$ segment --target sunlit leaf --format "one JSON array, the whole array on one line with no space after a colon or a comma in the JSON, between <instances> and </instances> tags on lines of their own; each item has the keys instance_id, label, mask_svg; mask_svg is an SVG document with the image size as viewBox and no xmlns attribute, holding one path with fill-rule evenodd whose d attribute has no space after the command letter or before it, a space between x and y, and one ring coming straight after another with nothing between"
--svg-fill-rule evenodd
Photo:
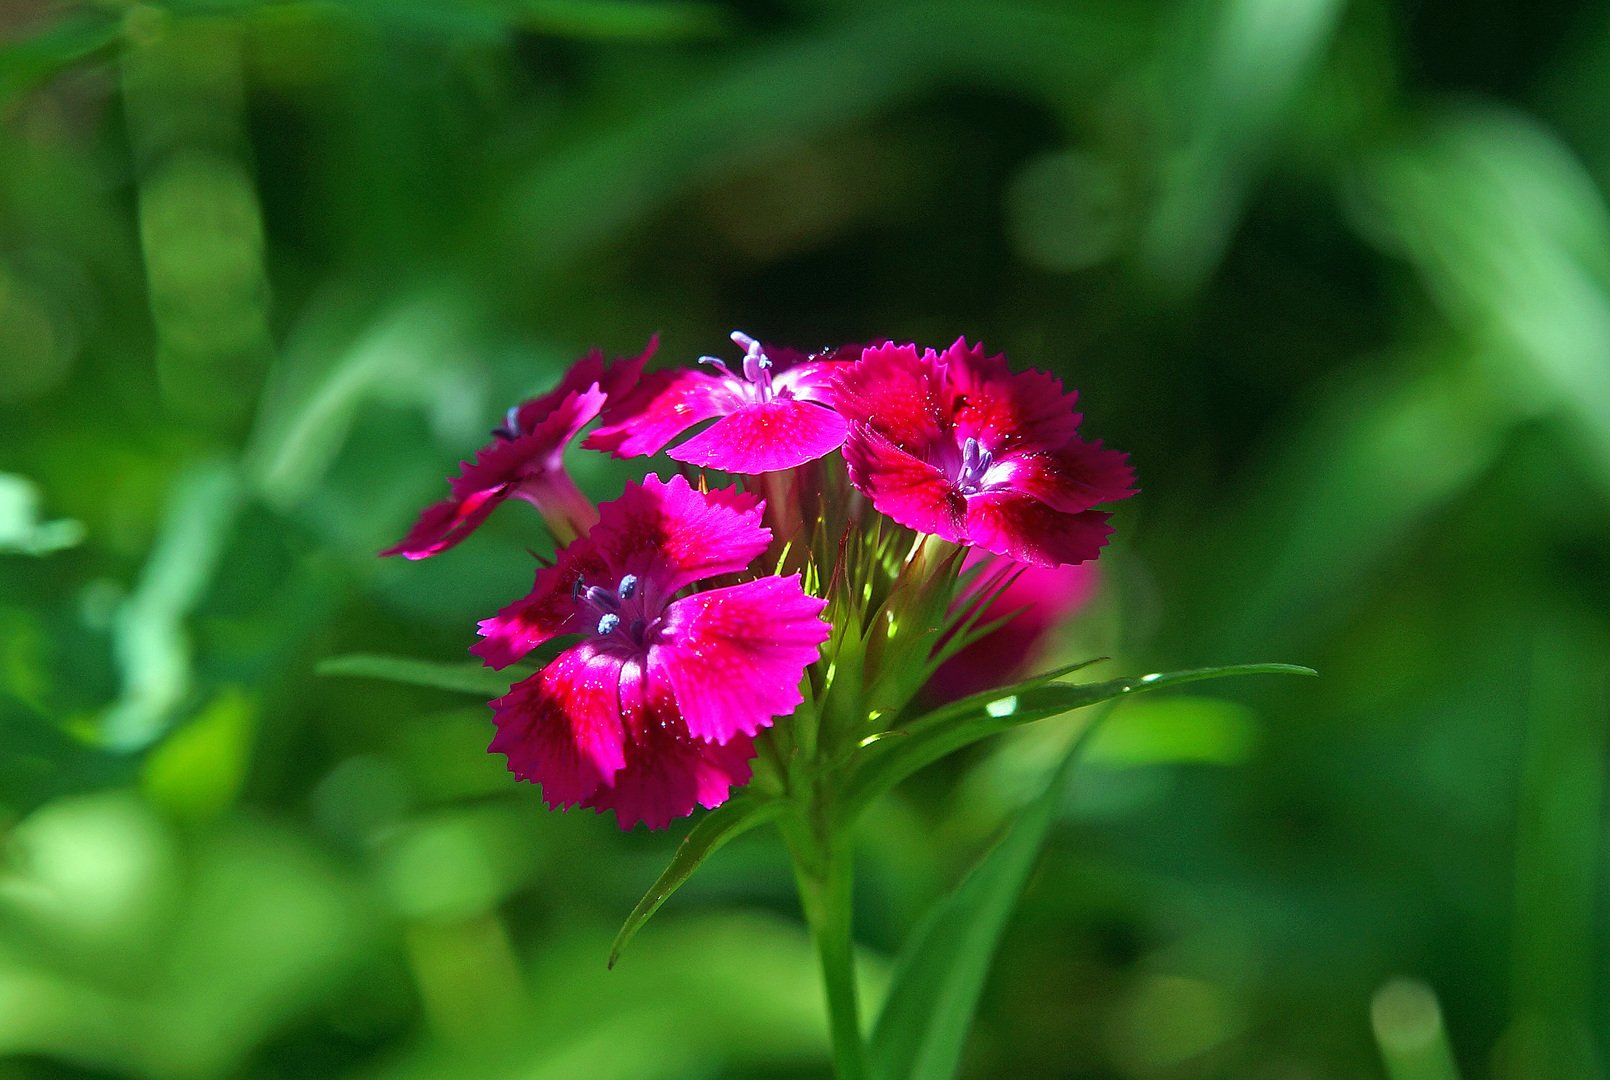
<instances>
[{"instance_id":1,"label":"sunlit leaf","mask_svg":"<svg viewBox=\"0 0 1610 1080\"><path fill-rule=\"evenodd\" d=\"M1179 9L1193 32L1175 36L1179 43L1164 74L1181 92L1171 93L1164 121L1168 136L1179 144L1159 160L1167 166L1158 200L1140 245L1148 269L1161 283L1181 291L1197 286L1221 256L1272 142L1290 116L1305 84L1312 79L1338 26L1344 5L1336 0L1223 0ZM1193 24L1206 13L1210 27Z\"/></svg>"},{"instance_id":2,"label":"sunlit leaf","mask_svg":"<svg viewBox=\"0 0 1610 1080\"><path fill-rule=\"evenodd\" d=\"M43 555L77 545L84 539L84 528L80 522L69 519L42 521L40 511L40 493L37 486L27 478L7 473L0 473L0 553L15 553Z\"/></svg>"},{"instance_id":3,"label":"sunlit leaf","mask_svg":"<svg viewBox=\"0 0 1610 1080\"><path fill-rule=\"evenodd\" d=\"M1225 765L1244 763L1256 745L1258 730L1255 712L1245 704L1220 698L1181 694L1135 702L1102 727L1085 755L1089 763L1112 767L1128 767L1188 762Z\"/></svg>"},{"instance_id":4,"label":"sunlit leaf","mask_svg":"<svg viewBox=\"0 0 1610 1080\"><path fill-rule=\"evenodd\" d=\"M752 912L694 913L660 927L634 947L632 961L611 971L596 962L608 943L608 931L586 923L543 937L524 971L526 986L558 988L557 992L518 995L515 1022L472 1039L413 1039L367 1073L377 1080L430 1080L458 1076L508 1080L683 1080L696 1076L824 1076L828 1050L815 949L798 920ZM887 973L874 957L867 957L858 974L861 994L867 1001L881 1000ZM455 985L473 996L480 974L470 967Z\"/></svg>"},{"instance_id":5,"label":"sunlit leaf","mask_svg":"<svg viewBox=\"0 0 1610 1080\"><path fill-rule=\"evenodd\" d=\"M355 336L342 321L345 313L311 312L292 334L264 392L262 411L245 458L247 473L258 493L273 505L290 508L317 486L341 451L361 406L375 399L416 405L439 400L452 369L440 360L462 348L469 321L469 301L449 289L422 289L410 292L377 313Z\"/></svg>"},{"instance_id":6,"label":"sunlit leaf","mask_svg":"<svg viewBox=\"0 0 1610 1080\"><path fill-rule=\"evenodd\" d=\"M247 774L257 709L256 697L239 687L224 687L198 714L179 727L148 754L141 769L142 790L152 802L179 817L200 819L210 817L227 808L237 797Z\"/></svg>"},{"instance_id":7,"label":"sunlit leaf","mask_svg":"<svg viewBox=\"0 0 1610 1080\"><path fill-rule=\"evenodd\" d=\"M160 531L133 590L118 607L113 626L114 650L122 681L121 693L100 718L100 737L110 747L127 750L143 748L161 736L182 705L194 679L192 650L187 629L188 620L212 587L244 501L238 470L222 461L213 461L194 466L173 481Z\"/></svg>"},{"instance_id":8,"label":"sunlit leaf","mask_svg":"<svg viewBox=\"0 0 1610 1080\"><path fill-rule=\"evenodd\" d=\"M1475 348L1488 356L1502 403L1518 417L1540 411L1554 413L1575 432L1601 486L1610 487L1610 239L1610 212L1589 170L1545 123L1506 110L1463 108L1445 110L1434 123L1378 154L1365 174L1364 191L1373 229L1411 261L1441 309Z\"/></svg>"},{"instance_id":9,"label":"sunlit leaf","mask_svg":"<svg viewBox=\"0 0 1610 1080\"><path fill-rule=\"evenodd\" d=\"M1088 684L1048 684L1017 691L1013 688L973 696L929 713L892 736L870 745L863 764L849 782L844 802L846 812L852 816L865 808L870 802L919 769L959 749L1001 731L1117 697L1237 675L1274 674L1316 675L1312 669L1289 664L1251 664L1151 674Z\"/></svg>"},{"instance_id":10,"label":"sunlit leaf","mask_svg":"<svg viewBox=\"0 0 1610 1080\"><path fill-rule=\"evenodd\" d=\"M1399 978L1388 982L1375 993L1370 1006L1371 1025L1389 1077L1393 1080L1458 1080L1460 1075L1452 1055L1436 995L1430 987L1416 980Z\"/></svg>"},{"instance_id":11,"label":"sunlit leaf","mask_svg":"<svg viewBox=\"0 0 1610 1080\"><path fill-rule=\"evenodd\" d=\"M775 818L784 810L784 804L776 801L761 801L749 796L739 796L704 817L683 840L670 864L633 909L617 934L611 948L608 965L613 967L628 944L647 921L674 892L684 884L705 860L726 843L752 828Z\"/></svg>"}]
</instances>

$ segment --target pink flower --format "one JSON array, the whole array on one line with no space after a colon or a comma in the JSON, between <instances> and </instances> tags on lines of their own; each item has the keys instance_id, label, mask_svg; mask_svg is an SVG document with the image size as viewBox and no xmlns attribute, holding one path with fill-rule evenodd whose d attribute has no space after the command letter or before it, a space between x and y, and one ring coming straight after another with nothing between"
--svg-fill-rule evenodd
<instances>
[{"instance_id":1,"label":"pink flower","mask_svg":"<svg viewBox=\"0 0 1610 1080\"><path fill-rule=\"evenodd\" d=\"M745 352L739 373L734 373L718 358L702 357L719 372L712 375L686 368L657 372L644 381L638 391L610 406L604 422L585 442L586 447L627 457L654 454L701 421L719 418L711 427L668 451L673 460L745 475L788 469L829 454L843 443L847 428L845 421L824 402L832 373L840 365L835 353L806 356L788 348L768 347L736 330L730 337Z\"/></svg>"},{"instance_id":2,"label":"pink flower","mask_svg":"<svg viewBox=\"0 0 1610 1080\"><path fill-rule=\"evenodd\" d=\"M496 668L508 665L553 636L581 633L583 639L493 703L498 731L489 749L504 754L518 778L540 782L548 805L613 809L623 829L642 821L657 829L700 806L715 807L748 778L753 735L800 705L799 681L831 630L819 617L825 601L805 595L798 575L765 577L676 597L676 593L712 577L741 573L770 543L758 500L735 489L700 493L678 475L666 483L652 475L603 507L591 533L561 550L555 565L537 572L531 594L481 623L482 642L472 649Z\"/></svg>"},{"instance_id":3,"label":"pink flower","mask_svg":"<svg viewBox=\"0 0 1610 1080\"><path fill-rule=\"evenodd\" d=\"M852 425L843 450L851 481L879 511L915 530L1043 567L1094 559L1111 530L1097 504L1133 495L1133 475L1125 455L1079 439L1075 397L1047 372L1010 372L1003 355L990 356L960 339L941 354L892 343L867 348L859 361L841 371L831 396L835 407Z\"/></svg>"},{"instance_id":4,"label":"pink flower","mask_svg":"<svg viewBox=\"0 0 1610 1080\"><path fill-rule=\"evenodd\" d=\"M977 625L982 626L1010 615L1009 621L955 653L937 669L924 688L932 701L946 702L1014 682L1035 665L1048 635L1092 600L1099 581L1096 562L1046 567L1021 564L974 548L963 561L963 571L982 563L981 575L957 601L964 606L976 601L982 589L1002 570L1013 575L978 615Z\"/></svg>"},{"instance_id":5,"label":"pink flower","mask_svg":"<svg viewBox=\"0 0 1610 1080\"><path fill-rule=\"evenodd\" d=\"M445 551L469 536L504 500L515 496L536 505L561 543L586 530L596 514L591 504L574 485L563 467L563 453L584 426L598 416L608 398L635 382L658 345L652 338L641 355L607 364L597 348L576 362L555 389L510 408L488 444L473 460L462 462L459 475L449 478L451 496L426 508L406 536L380 555L422 559Z\"/></svg>"}]
</instances>

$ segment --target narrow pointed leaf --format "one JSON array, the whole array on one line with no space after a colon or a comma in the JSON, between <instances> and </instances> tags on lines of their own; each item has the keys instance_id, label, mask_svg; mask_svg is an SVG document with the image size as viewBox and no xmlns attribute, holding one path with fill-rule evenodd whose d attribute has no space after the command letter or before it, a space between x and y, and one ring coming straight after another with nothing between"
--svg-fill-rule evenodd
<instances>
[{"instance_id":1,"label":"narrow pointed leaf","mask_svg":"<svg viewBox=\"0 0 1610 1080\"><path fill-rule=\"evenodd\" d=\"M1048 684L1011 687L976 695L937 709L869 747L855 775L849 781L844 804L846 814L851 818L905 777L960 748L1007 729L1122 696L1231 676L1263 674L1317 675L1313 669L1289 664L1250 664L1153 674L1089 684Z\"/></svg>"},{"instance_id":2,"label":"narrow pointed leaf","mask_svg":"<svg viewBox=\"0 0 1610 1080\"><path fill-rule=\"evenodd\" d=\"M1025 808L1005 834L952 893L938 903L911 934L896 961L891 987L871 1038L869 1056L878 1080L953 1080L982 988L1006 925L1041 850L1073 767L1105 713L1094 717L1052 771L1043 791Z\"/></svg>"},{"instance_id":3,"label":"narrow pointed leaf","mask_svg":"<svg viewBox=\"0 0 1610 1080\"><path fill-rule=\"evenodd\" d=\"M739 835L778 816L786 806L783 802L772 800L763 801L747 796L738 796L703 818L689 833L678 848L670 864L632 910L614 939L607 964L612 969L627 945L647 921L663 904L715 851Z\"/></svg>"},{"instance_id":4,"label":"narrow pointed leaf","mask_svg":"<svg viewBox=\"0 0 1610 1080\"><path fill-rule=\"evenodd\" d=\"M323 660L315 669L318 675L371 678L464 693L489 698L502 696L512 684L529 674L528 669L490 670L477 661L449 663L375 654L351 654Z\"/></svg>"},{"instance_id":5,"label":"narrow pointed leaf","mask_svg":"<svg viewBox=\"0 0 1610 1080\"><path fill-rule=\"evenodd\" d=\"M1106 657L1094 657L1058 666L1009 685L978 692L945 704L911 721L906 727L914 731L921 728L941 726L988 709L1003 700L1022 695L1028 691L1050 684L1061 678L1110 659Z\"/></svg>"}]
</instances>

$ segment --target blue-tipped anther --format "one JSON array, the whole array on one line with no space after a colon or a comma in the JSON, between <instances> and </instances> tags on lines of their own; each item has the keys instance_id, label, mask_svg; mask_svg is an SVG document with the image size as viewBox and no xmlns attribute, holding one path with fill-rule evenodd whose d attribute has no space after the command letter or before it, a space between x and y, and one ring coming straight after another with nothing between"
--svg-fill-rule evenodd
<instances>
[{"instance_id":1,"label":"blue-tipped anther","mask_svg":"<svg viewBox=\"0 0 1610 1080\"><path fill-rule=\"evenodd\" d=\"M519 424L519 415L520 405L517 404L509 407L505 415L503 424L499 427L492 429L491 434L495 437L507 440L512 440L519 437L523 434Z\"/></svg>"},{"instance_id":2,"label":"blue-tipped anther","mask_svg":"<svg viewBox=\"0 0 1610 1080\"><path fill-rule=\"evenodd\" d=\"M629 626L629 634L634 637L641 637L645 624L643 619L625 605L639 590L640 579L634 574L624 574L614 589L593 585L587 585L579 577L573 588L571 597L579 604L584 603L599 615L595 633L601 636L609 636L623 629L623 614L635 615Z\"/></svg>"}]
</instances>

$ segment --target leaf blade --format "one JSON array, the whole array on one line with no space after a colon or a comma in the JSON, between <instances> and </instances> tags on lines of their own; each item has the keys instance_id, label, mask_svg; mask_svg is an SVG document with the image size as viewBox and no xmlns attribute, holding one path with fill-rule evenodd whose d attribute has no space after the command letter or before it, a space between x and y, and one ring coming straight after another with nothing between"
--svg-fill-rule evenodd
<instances>
[{"instance_id":1,"label":"leaf blade","mask_svg":"<svg viewBox=\"0 0 1610 1080\"><path fill-rule=\"evenodd\" d=\"M45 82L64 69L111 49L119 42L123 32L121 21L97 11L68 17L33 35L0 47L0 103L7 102Z\"/></svg>"},{"instance_id":2,"label":"leaf blade","mask_svg":"<svg viewBox=\"0 0 1610 1080\"><path fill-rule=\"evenodd\" d=\"M1050 773L1045 787L957 887L930 911L914 930L897 958L888 995L874 1029L868 1051L875 1076L888 1080L952 1080L958 1068L964 1043L992 960L1007 923L1042 848L1070 774L1109 708L1091 719Z\"/></svg>"},{"instance_id":3,"label":"leaf blade","mask_svg":"<svg viewBox=\"0 0 1610 1080\"><path fill-rule=\"evenodd\" d=\"M642 927L677 889L717 850L739 835L778 816L785 809L785 803L775 800L761 801L749 796L740 795L704 817L685 837L665 870L629 913L612 944L607 966L613 968L626 947Z\"/></svg>"},{"instance_id":4,"label":"leaf blade","mask_svg":"<svg viewBox=\"0 0 1610 1080\"><path fill-rule=\"evenodd\" d=\"M528 674L523 670L500 672L485 667L477 661L451 663L380 654L359 653L327 658L316 664L315 673L321 676L369 678L493 698L504 695L511 684Z\"/></svg>"},{"instance_id":5,"label":"leaf blade","mask_svg":"<svg viewBox=\"0 0 1610 1080\"><path fill-rule=\"evenodd\" d=\"M1212 679L1259 674L1318 675L1312 668L1276 663L1235 665L1150 674L1086 684L1039 684L1032 680L998 691L977 695L940 708L912 722L897 735L871 744L864 761L848 784L844 804L846 814L852 818L905 777L948 754L1001 731L1125 695L1175 687Z\"/></svg>"}]
</instances>

